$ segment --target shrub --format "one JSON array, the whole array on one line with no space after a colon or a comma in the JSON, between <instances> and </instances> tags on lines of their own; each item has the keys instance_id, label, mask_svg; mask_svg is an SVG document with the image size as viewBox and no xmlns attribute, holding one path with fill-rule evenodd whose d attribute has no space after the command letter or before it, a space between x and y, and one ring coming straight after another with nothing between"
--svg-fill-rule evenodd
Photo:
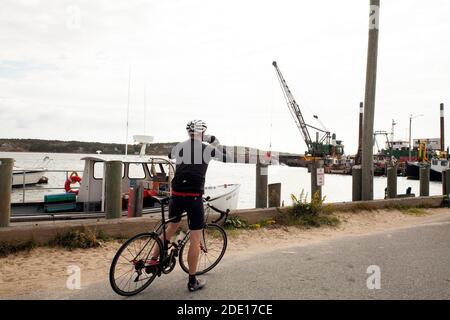
<instances>
[{"instance_id":1,"label":"shrub","mask_svg":"<svg viewBox=\"0 0 450 320\"><path fill-rule=\"evenodd\" d=\"M247 229L249 226L248 222L236 216L230 216L232 217L228 217L223 226L225 230L240 229Z\"/></svg>"},{"instance_id":2,"label":"shrub","mask_svg":"<svg viewBox=\"0 0 450 320\"><path fill-rule=\"evenodd\" d=\"M5 242L0 242L0 257L5 257L9 255L10 254L14 254L23 251L29 251L33 249L36 245L34 241L28 241L22 243L16 244L12 244Z\"/></svg>"},{"instance_id":3,"label":"shrub","mask_svg":"<svg viewBox=\"0 0 450 320\"><path fill-rule=\"evenodd\" d=\"M81 232L78 230L72 230L65 234L57 234L54 240L49 243L49 245L54 246L59 246L63 247L67 249L86 248L91 248L100 247L101 243L100 237L95 232L89 231L86 233Z\"/></svg>"},{"instance_id":4,"label":"shrub","mask_svg":"<svg viewBox=\"0 0 450 320\"><path fill-rule=\"evenodd\" d=\"M294 194L290 195L293 202L292 207L287 213L279 216L277 220L282 224L294 226L307 227L319 227L324 225L329 226L337 226L341 221L335 216L329 214L330 210L330 206L324 206L325 197L321 198L318 191L313 195L310 202L307 201L307 193L306 195L303 190L298 198Z\"/></svg>"}]
</instances>

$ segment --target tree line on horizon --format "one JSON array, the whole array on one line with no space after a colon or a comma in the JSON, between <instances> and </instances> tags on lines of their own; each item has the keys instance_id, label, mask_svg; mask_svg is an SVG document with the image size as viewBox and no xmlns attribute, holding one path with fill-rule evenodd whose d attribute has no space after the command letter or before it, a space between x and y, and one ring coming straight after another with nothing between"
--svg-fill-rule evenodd
<instances>
[{"instance_id":1,"label":"tree line on horizon","mask_svg":"<svg viewBox=\"0 0 450 320\"><path fill-rule=\"evenodd\" d=\"M65 153L87 153L94 154L99 151L104 154L125 154L125 144L95 142L69 141L34 139L0 139L0 152L20 152ZM170 143L156 143L148 145L145 152L150 155L167 155L176 144L176 142ZM140 145L134 144L128 144L128 154L139 154L140 150Z\"/></svg>"}]
</instances>

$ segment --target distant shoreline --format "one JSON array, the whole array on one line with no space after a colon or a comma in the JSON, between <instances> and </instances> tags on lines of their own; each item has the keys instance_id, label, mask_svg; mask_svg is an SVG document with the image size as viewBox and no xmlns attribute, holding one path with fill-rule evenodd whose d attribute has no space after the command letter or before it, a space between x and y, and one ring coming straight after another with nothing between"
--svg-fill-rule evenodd
<instances>
[{"instance_id":1,"label":"distant shoreline","mask_svg":"<svg viewBox=\"0 0 450 320\"><path fill-rule=\"evenodd\" d=\"M114 155L121 154L125 154L125 144L93 142L73 141L50 140L38 139L0 139L0 152L19 152L42 153L57 153L80 154L96 154L98 150L103 154L109 154ZM146 153L150 155L168 155L177 142L169 142L167 143L154 143L147 146ZM128 154L139 154L140 150L140 145L128 144Z\"/></svg>"}]
</instances>

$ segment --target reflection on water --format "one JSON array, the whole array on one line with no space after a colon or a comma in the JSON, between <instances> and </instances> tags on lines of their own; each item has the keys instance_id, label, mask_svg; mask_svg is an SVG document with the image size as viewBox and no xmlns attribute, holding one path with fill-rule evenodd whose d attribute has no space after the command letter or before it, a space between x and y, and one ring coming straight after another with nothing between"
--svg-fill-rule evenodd
<instances>
[{"instance_id":1,"label":"reflection on water","mask_svg":"<svg viewBox=\"0 0 450 320\"><path fill-rule=\"evenodd\" d=\"M227 183L241 183L238 208L254 208L255 196L255 166L250 164L226 164L218 162L211 162L206 179L206 185L215 185ZM287 205L291 203L290 194L299 194L303 190L310 195L310 175L305 168L297 168L282 166L271 166L269 170L269 183L282 183L282 200ZM30 168L41 160L47 155L54 160L49 163L48 169L77 170L81 175L85 162L79 159L89 155L77 154L55 154L33 153L12 153L0 152L0 158L12 158L16 159L15 166L26 168ZM350 201L352 193L351 186L352 181L351 176L341 175L326 175L323 193L327 202ZM45 174L49 179L49 184L35 187L38 190L26 190L26 201L42 201L45 194L54 193L61 193L65 190L43 190L47 187L59 187L63 188L66 177L66 173L50 173ZM419 194L419 180L408 180L404 177L398 177L398 193L405 193L408 187L412 187L412 193ZM379 199L384 198L384 190L386 186L386 177L374 177L374 198ZM442 186L440 182L430 182L430 195L440 195ZM13 189L12 202L22 202L22 191L19 189ZM121 157L116 155L101 155L109 159L117 159ZM138 160L137 156L129 156Z\"/></svg>"}]
</instances>

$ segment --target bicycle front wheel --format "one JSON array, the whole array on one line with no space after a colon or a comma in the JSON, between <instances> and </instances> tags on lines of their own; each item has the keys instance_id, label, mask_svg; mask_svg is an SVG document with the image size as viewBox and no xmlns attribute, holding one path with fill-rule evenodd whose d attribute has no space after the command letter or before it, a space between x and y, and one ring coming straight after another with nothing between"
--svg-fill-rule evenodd
<instances>
[{"instance_id":1,"label":"bicycle front wheel","mask_svg":"<svg viewBox=\"0 0 450 320\"><path fill-rule=\"evenodd\" d=\"M153 251L158 247L161 254L162 246L160 239L154 234L150 233L143 233L135 236L126 241L120 248L116 254L111 264L109 277L111 286L116 293L123 296L131 296L140 292L150 285L157 275L159 270L159 265L152 263L150 259Z\"/></svg>"},{"instance_id":2,"label":"bicycle front wheel","mask_svg":"<svg viewBox=\"0 0 450 320\"><path fill-rule=\"evenodd\" d=\"M224 256L227 246L227 237L223 228L215 224L207 224L203 230L203 238L200 244L200 254L198 260L196 275L204 274L214 268ZM190 246L190 241L180 249L179 262L182 269L187 273L189 273L188 260L188 254Z\"/></svg>"}]
</instances>

